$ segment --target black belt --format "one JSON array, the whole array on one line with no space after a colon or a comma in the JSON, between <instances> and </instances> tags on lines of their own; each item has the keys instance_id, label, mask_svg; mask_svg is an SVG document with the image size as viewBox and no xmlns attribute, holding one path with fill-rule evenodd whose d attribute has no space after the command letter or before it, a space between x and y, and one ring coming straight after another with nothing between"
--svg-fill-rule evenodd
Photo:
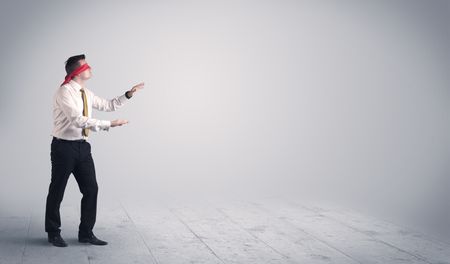
<instances>
[{"instance_id":1,"label":"black belt","mask_svg":"<svg viewBox=\"0 0 450 264\"><path fill-rule=\"evenodd\" d=\"M84 139L72 140L68 140L55 137L52 138L55 140L61 141L72 142L86 142L86 140Z\"/></svg>"}]
</instances>

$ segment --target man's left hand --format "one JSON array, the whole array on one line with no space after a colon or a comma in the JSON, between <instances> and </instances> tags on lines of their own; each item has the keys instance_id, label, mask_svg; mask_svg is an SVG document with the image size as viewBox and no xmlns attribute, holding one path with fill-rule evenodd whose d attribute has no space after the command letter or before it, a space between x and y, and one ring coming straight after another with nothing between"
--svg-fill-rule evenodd
<instances>
[{"instance_id":1,"label":"man's left hand","mask_svg":"<svg viewBox=\"0 0 450 264\"><path fill-rule=\"evenodd\" d=\"M133 96L135 92L139 90L144 88L144 82L142 82L138 84L134 86L133 86L131 90L127 91L128 96L131 97Z\"/></svg>"}]
</instances>

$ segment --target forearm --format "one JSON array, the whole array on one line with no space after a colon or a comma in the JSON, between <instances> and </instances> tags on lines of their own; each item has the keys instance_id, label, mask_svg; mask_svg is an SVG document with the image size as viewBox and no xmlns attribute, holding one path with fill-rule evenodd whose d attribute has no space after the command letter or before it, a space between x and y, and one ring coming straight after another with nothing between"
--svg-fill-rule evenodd
<instances>
[{"instance_id":1,"label":"forearm","mask_svg":"<svg viewBox=\"0 0 450 264\"><path fill-rule=\"evenodd\" d=\"M102 130L108 130L111 126L111 121L106 120L102 120L91 118L89 118L85 116L74 116L76 117L72 117L72 122L76 127L81 128L88 128L96 132Z\"/></svg>"},{"instance_id":2,"label":"forearm","mask_svg":"<svg viewBox=\"0 0 450 264\"><path fill-rule=\"evenodd\" d=\"M104 111L108 112L115 111L123 106L129 98L127 97L127 93L121 95L110 100L104 99L94 95L93 100L93 108L98 109L96 110Z\"/></svg>"}]
</instances>

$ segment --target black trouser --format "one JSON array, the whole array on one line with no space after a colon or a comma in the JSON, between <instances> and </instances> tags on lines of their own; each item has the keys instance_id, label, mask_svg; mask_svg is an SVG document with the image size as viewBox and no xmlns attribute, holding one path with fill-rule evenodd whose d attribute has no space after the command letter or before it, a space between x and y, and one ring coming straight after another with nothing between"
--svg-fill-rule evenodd
<instances>
[{"instance_id":1,"label":"black trouser","mask_svg":"<svg viewBox=\"0 0 450 264\"><path fill-rule=\"evenodd\" d=\"M60 205L63 199L65 188L70 174L73 173L83 196L81 200L81 221L79 227L79 235L83 237L91 235L96 219L97 198L98 188L95 171L94 162L92 158L90 144L86 141L67 141L54 138L51 144L51 162L52 166L51 173L51 181L46 203L45 226L45 231L50 235L55 235L60 233L61 222L60 215Z\"/></svg>"}]
</instances>

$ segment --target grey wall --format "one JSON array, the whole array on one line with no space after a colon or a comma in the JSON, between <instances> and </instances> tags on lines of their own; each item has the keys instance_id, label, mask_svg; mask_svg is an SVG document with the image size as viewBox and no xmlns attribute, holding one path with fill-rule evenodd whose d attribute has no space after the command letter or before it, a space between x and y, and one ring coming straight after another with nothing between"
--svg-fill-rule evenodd
<instances>
[{"instance_id":1,"label":"grey wall","mask_svg":"<svg viewBox=\"0 0 450 264\"><path fill-rule=\"evenodd\" d=\"M52 95L65 76L64 61L71 55L85 53L94 73L87 87L107 99L120 94L137 82L145 81L147 86L122 109L113 113L95 113L96 117L104 119L128 118L130 125L91 135L91 141L102 198L109 194L136 199L149 199L149 194L182 197L219 195L301 194L337 199L408 212L425 212L432 205L445 209L449 186L450 158L449 1L126 1L78 1L2 1L0 10L1 56L1 159L0 210L6 212L43 204L50 179L50 147L52 124ZM72 177L67 194L78 199L76 184Z\"/></svg>"}]
</instances>

